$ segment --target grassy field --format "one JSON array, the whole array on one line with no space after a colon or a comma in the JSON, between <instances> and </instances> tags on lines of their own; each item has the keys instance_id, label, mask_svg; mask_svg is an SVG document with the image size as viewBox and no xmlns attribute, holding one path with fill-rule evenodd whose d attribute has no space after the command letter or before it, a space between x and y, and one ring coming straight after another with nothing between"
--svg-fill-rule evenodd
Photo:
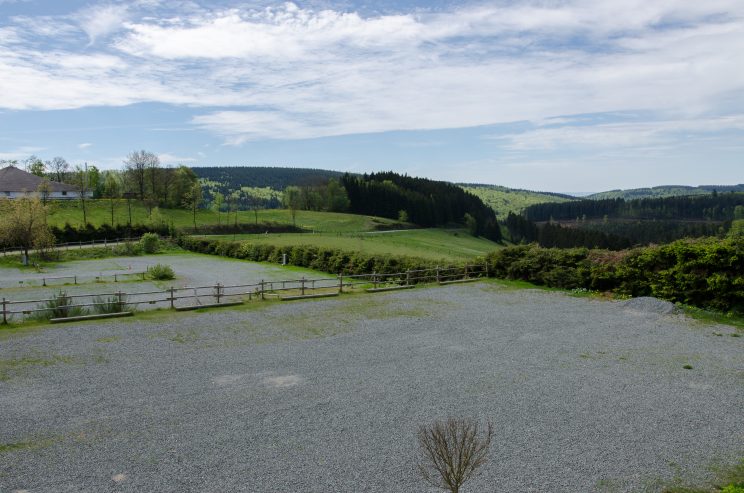
<instances>
[{"instance_id":1,"label":"grassy field","mask_svg":"<svg viewBox=\"0 0 744 493\"><path fill-rule=\"evenodd\" d=\"M494 185L490 186L483 185L481 186L462 186L463 189L479 197L485 203L495 211L499 219L504 219L510 212L519 213L527 207L534 204L550 202L564 202L570 200L564 197L536 192L509 189L509 188Z\"/></svg>"},{"instance_id":2,"label":"grassy field","mask_svg":"<svg viewBox=\"0 0 744 493\"><path fill-rule=\"evenodd\" d=\"M316 231L329 232L347 232L370 231L378 224L389 224L395 222L388 219L349 214L307 211L297 211L296 226ZM78 201L61 202L57 201L50 204L49 224L62 227L66 222L76 227L83 224L83 215ZM96 226L111 223L110 204L108 200L91 200L86 205L88 222ZM180 209L160 209L159 214L169 225L172 220L177 228L193 228L193 217L191 211ZM197 226L228 222L228 214L223 212L219 214L210 210L198 210L196 220ZM271 209L258 211L258 220L286 223L291 223L292 219L288 210ZM132 200L132 224L148 224L151 220L145 207L139 203ZM115 205L114 222L118 224L127 224L128 220L127 204L123 200ZM238 211L238 221L242 223L251 223L255 221L254 211ZM229 223L234 223L234 214L230 213Z\"/></svg>"},{"instance_id":3,"label":"grassy field","mask_svg":"<svg viewBox=\"0 0 744 493\"><path fill-rule=\"evenodd\" d=\"M323 233L316 234L225 235L209 237L218 238L243 240L255 243L262 243L280 246L308 245L377 254L387 254L411 256L437 260L465 260L485 255L501 246L486 239L472 237L463 230L421 229L401 231L354 234Z\"/></svg>"}]
</instances>

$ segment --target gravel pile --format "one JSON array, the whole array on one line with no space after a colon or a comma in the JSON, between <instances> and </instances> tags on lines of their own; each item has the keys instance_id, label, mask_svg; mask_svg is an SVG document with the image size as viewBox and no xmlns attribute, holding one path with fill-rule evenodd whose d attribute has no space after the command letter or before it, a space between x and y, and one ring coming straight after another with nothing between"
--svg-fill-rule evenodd
<instances>
[{"instance_id":1,"label":"gravel pile","mask_svg":"<svg viewBox=\"0 0 744 493\"><path fill-rule=\"evenodd\" d=\"M292 303L265 303L242 309L157 316L64 326L0 340L0 491L27 490L33 492L101 491L396 492L429 491L415 473L416 427L447 415L489 417L497 429L489 462L463 492L631 492L678 477L691 481L711 479L709 465L735 463L744 453L741 411L744 407L744 338L718 337L712 333L734 330L727 327L704 327L680 317L630 317L624 304L575 298L549 292L505 289L488 282Z\"/></svg>"},{"instance_id":2,"label":"gravel pile","mask_svg":"<svg viewBox=\"0 0 744 493\"><path fill-rule=\"evenodd\" d=\"M671 302L652 297L636 297L621 303L624 308L635 311L650 314L667 315L681 312L682 311Z\"/></svg>"}]
</instances>

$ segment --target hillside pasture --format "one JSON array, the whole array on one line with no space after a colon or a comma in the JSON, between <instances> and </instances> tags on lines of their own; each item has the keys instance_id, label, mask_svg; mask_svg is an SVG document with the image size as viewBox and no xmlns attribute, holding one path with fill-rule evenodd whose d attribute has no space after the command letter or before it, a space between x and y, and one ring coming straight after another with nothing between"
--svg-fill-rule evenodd
<instances>
[{"instance_id":1,"label":"hillside pasture","mask_svg":"<svg viewBox=\"0 0 744 493\"><path fill-rule=\"evenodd\" d=\"M552 194L521 190L516 190L494 185L461 185L465 190L475 195L495 211L498 219L503 220L511 212L518 214L522 212L528 206L540 203L553 202L564 202L576 199L556 194Z\"/></svg>"},{"instance_id":2,"label":"hillside pasture","mask_svg":"<svg viewBox=\"0 0 744 493\"><path fill-rule=\"evenodd\" d=\"M373 254L384 254L417 257L435 260L441 259L451 261L468 260L483 256L501 247L501 245L482 238L473 237L464 230L455 229L451 230L434 228L396 231L383 231L352 234L327 233L313 234L304 233L300 234L228 235L210 235L209 238L244 241L254 243L275 245L280 247L300 245L307 245Z\"/></svg>"},{"instance_id":3,"label":"hillside pasture","mask_svg":"<svg viewBox=\"0 0 744 493\"><path fill-rule=\"evenodd\" d=\"M353 232L374 230L377 225L390 225L396 222L390 219L341 213L306 211L298 211L296 215L296 225L309 230L328 232ZM83 214L79 201L50 201L50 213L48 222L52 226L62 227L66 222L75 227L83 225ZM95 226L111 223L111 209L109 200L100 199L86 201L87 221ZM161 218L167 224L172 224L177 228L193 229L193 213L188 209L158 209ZM235 213L218 212L212 210L198 209L196 216L197 229L199 226L235 223ZM289 210L279 209L258 210L258 222L268 221L292 224L292 218ZM150 224L153 219L148 213L147 209L141 202L132 200L131 204L133 224ZM128 209L126 200L117 200L114 209L114 223L124 225L128 224ZM255 223L257 214L250 211L238 211L238 223Z\"/></svg>"}]
</instances>

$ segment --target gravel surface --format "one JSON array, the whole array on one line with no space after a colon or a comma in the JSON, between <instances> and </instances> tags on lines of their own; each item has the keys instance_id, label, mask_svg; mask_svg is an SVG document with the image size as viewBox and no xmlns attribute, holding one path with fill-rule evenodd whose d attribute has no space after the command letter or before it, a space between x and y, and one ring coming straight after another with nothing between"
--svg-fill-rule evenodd
<instances>
[{"instance_id":1,"label":"gravel surface","mask_svg":"<svg viewBox=\"0 0 744 493\"><path fill-rule=\"evenodd\" d=\"M43 274L7 267L0 267L0 296L13 300L49 299L63 289L68 295L93 294L110 294L120 290L125 293L150 292L164 290L172 286L177 288L189 286L211 286L219 282L225 285L252 284L265 280L294 280L304 276L308 278L328 277L328 274L292 267L242 261L214 256L187 253L183 254L166 254L132 257L121 257L65 262L49 267ZM142 281L137 277L124 278L126 282L113 282L112 274L139 273L158 263L173 267L177 279L166 281ZM41 277L56 277L78 275L80 283L74 286L71 279L51 280L46 288L41 286ZM138 303L135 307L138 311L166 307L168 303L162 302L156 304ZM25 303L11 306L13 310L20 310L38 308L40 303ZM146 297L130 297L128 301L133 302L157 298L151 294ZM200 304L211 303L215 301L211 295L199 298ZM180 300L179 305L193 304L195 300ZM101 276L109 282L95 282L95 276ZM208 289L199 292L200 295L213 292ZM93 302L92 297L87 297L82 302ZM24 281L24 286L20 287L19 281ZM184 294L194 294L190 290Z\"/></svg>"},{"instance_id":2,"label":"gravel surface","mask_svg":"<svg viewBox=\"0 0 744 493\"><path fill-rule=\"evenodd\" d=\"M257 302L246 308L198 313L162 313L148 317L57 327L0 339L0 491L27 490L33 492L104 491L396 492L429 491L415 473L416 429L420 424L451 415L491 418L497 431L489 462L463 492L590 492L660 491L661 485L676 477L692 481L711 480L710 465L732 464L744 455L744 338L729 337L732 327L704 325L675 314L665 315L624 305L535 290L511 290L490 281L293 303Z\"/></svg>"}]
</instances>

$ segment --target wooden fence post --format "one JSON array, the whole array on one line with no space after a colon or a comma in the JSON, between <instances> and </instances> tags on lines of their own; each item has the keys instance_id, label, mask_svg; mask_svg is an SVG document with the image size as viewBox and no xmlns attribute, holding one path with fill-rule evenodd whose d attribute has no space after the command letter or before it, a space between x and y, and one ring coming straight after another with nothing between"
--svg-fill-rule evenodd
<instances>
[{"instance_id":1,"label":"wooden fence post","mask_svg":"<svg viewBox=\"0 0 744 493\"><path fill-rule=\"evenodd\" d=\"M118 303L120 307L122 306L123 294L121 290L120 289L117 293Z\"/></svg>"},{"instance_id":2,"label":"wooden fence post","mask_svg":"<svg viewBox=\"0 0 744 493\"><path fill-rule=\"evenodd\" d=\"M410 269L407 269L406 274L406 286L410 285Z\"/></svg>"},{"instance_id":3,"label":"wooden fence post","mask_svg":"<svg viewBox=\"0 0 744 493\"><path fill-rule=\"evenodd\" d=\"M339 274L338 277L338 292L340 295L343 291L343 278L341 274Z\"/></svg>"},{"instance_id":4,"label":"wooden fence post","mask_svg":"<svg viewBox=\"0 0 744 493\"><path fill-rule=\"evenodd\" d=\"M305 294L305 279L304 275L301 279L301 295L304 296Z\"/></svg>"},{"instance_id":5,"label":"wooden fence post","mask_svg":"<svg viewBox=\"0 0 744 493\"><path fill-rule=\"evenodd\" d=\"M464 269L464 279L467 280L468 278L468 266L469 265L465 264Z\"/></svg>"},{"instance_id":6,"label":"wooden fence post","mask_svg":"<svg viewBox=\"0 0 744 493\"><path fill-rule=\"evenodd\" d=\"M438 265L436 268L436 282L438 283L442 282L440 280L440 269Z\"/></svg>"},{"instance_id":7,"label":"wooden fence post","mask_svg":"<svg viewBox=\"0 0 744 493\"><path fill-rule=\"evenodd\" d=\"M489 269L488 262L485 262L485 270L486 278L490 277L489 276Z\"/></svg>"},{"instance_id":8,"label":"wooden fence post","mask_svg":"<svg viewBox=\"0 0 744 493\"><path fill-rule=\"evenodd\" d=\"M77 277L78 276L74 275L74 284L77 285Z\"/></svg>"},{"instance_id":9,"label":"wooden fence post","mask_svg":"<svg viewBox=\"0 0 744 493\"><path fill-rule=\"evenodd\" d=\"M172 285L170 288L170 295L169 299L170 303L170 308L172 309L176 308L174 306L174 289Z\"/></svg>"},{"instance_id":10,"label":"wooden fence post","mask_svg":"<svg viewBox=\"0 0 744 493\"><path fill-rule=\"evenodd\" d=\"M372 277L373 283L373 288L376 289L377 289L377 276L376 271L373 271Z\"/></svg>"},{"instance_id":11,"label":"wooden fence post","mask_svg":"<svg viewBox=\"0 0 744 493\"><path fill-rule=\"evenodd\" d=\"M7 324L7 303L6 298L3 297L2 302L3 322L4 325Z\"/></svg>"},{"instance_id":12,"label":"wooden fence post","mask_svg":"<svg viewBox=\"0 0 744 493\"><path fill-rule=\"evenodd\" d=\"M265 299L264 294L264 280L262 279L260 283L261 285L260 292L261 300L263 300Z\"/></svg>"},{"instance_id":13,"label":"wooden fence post","mask_svg":"<svg viewBox=\"0 0 744 493\"><path fill-rule=\"evenodd\" d=\"M222 287L220 283L219 282L215 285L214 290L215 288L215 294L216 300L218 304L220 303L221 291Z\"/></svg>"}]
</instances>

